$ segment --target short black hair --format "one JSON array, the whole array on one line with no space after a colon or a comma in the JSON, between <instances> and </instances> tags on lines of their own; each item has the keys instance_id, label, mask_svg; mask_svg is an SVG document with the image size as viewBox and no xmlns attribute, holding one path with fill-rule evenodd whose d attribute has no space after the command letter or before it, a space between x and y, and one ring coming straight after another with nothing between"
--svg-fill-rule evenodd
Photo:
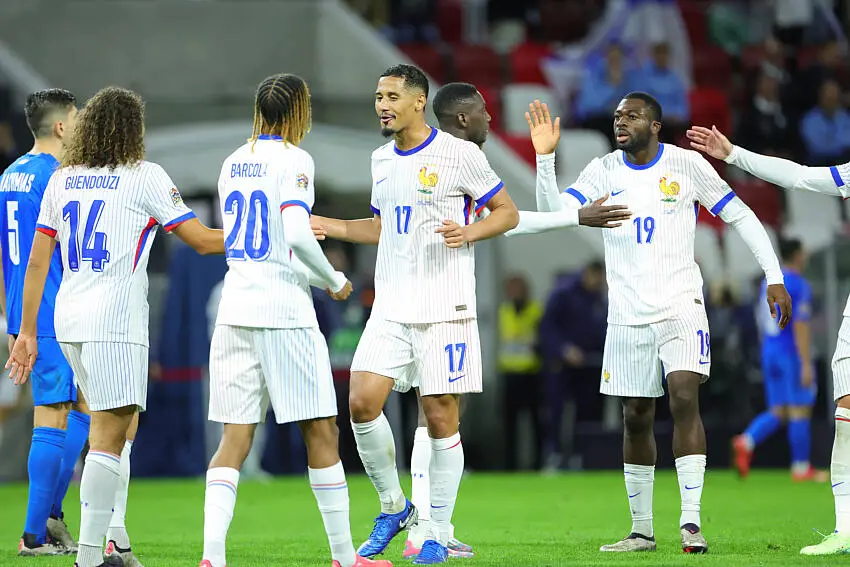
<instances>
[{"instance_id":1,"label":"short black hair","mask_svg":"<svg viewBox=\"0 0 850 567\"><path fill-rule=\"evenodd\" d=\"M476 96L480 96L476 87L470 83L458 82L453 82L442 86L436 93L432 103L433 110L438 119L449 117L458 113L458 107L463 104L471 102Z\"/></svg>"},{"instance_id":2,"label":"short black hair","mask_svg":"<svg viewBox=\"0 0 850 567\"><path fill-rule=\"evenodd\" d=\"M599 259L595 259L586 264L584 270L590 272L605 273L605 265L603 261Z\"/></svg>"},{"instance_id":3,"label":"short black hair","mask_svg":"<svg viewBox=\"0 0 850 567\"><path fill-rule=\"evenodd\" d=\"M60 110L64 111L76 104L76 98L69 90L54 88L33 92L27 98L25 106L25 114L27 123L34 137L38 138L50 136L53 125L50 119L55 112Z\"/></svg>"},{"instance_id":4,"label":"short black hair","mask_svg":"<svg viewBox=\"0 0 850 567\"><path fill-rule=\"evenodd\" d=\"M662 122L663 114L661 105L653 96L645 92L635 91L629 93L622 98L625 100L640 100L644 102L649 109L651 114L650 118L654 121Z\"/></svg>"},{"instance_id":5,"label":"short black hair","mask_svg":"<svg viewBox=\"0 0 850 567\"><path fill-rule=\"evenodd\" d=\"M782 238L779 243L780 255L783 262L791 261L795 255L801 251L803 247L801 240L794 238Z\"/></svg>"},{"instance_id":6,"label":"short black hair","mask_svg":"<svg viewBox=\"0 0 850 567\"><path fill-rule=\"evenodd\" d=\"M422 90L427 98L429 94L429 82L423 71L416 66L405 64L399 64L389 68L382 73L379 77L394 77L403 79L406 87L410 89L418 89Z\"/></svg>"}]
</instances>

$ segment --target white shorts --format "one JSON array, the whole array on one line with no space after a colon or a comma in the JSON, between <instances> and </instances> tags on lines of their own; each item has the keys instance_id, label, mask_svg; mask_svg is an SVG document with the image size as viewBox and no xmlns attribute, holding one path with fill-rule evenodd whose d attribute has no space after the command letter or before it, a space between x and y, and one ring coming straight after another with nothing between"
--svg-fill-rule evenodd
<instances>
[{"instance_id":1,"label":"white shorts","mask_svg":"<svg viewBox=\"0 0 850 567\"><path fill-rule=\"evenodd\" d=\"M836 347L832 361L833 385L833 399L837 401L839 399L850 394L850 317L844 317L839 332Z\"/></svg>"},{"instance_id":2,"label":"white shorts","mask_svg":"<svg viewBox=\"0 0 850 567\"><path fill-rule=\"evenodd\" d=\"M148 380L149 346L131 343L107 342L96 342L74 343L60 342L60 348L73 372L76 386L82 392L88 406L93 411L101 411L136 405L140 411L145 411Z\"/></svg>"},{"instance_id":3,"label":"white shorts","mask_svg":"<svg viewBox=\"0 0 850 567\"><path fill-rule=\"evenodd\" d=\"M209 420L228 424L254 424L263 422L270 400L278 424L337 416L336 396L326 341L318 328L266 329L223 325L217 325L212 336L210 359L210 387Z\"/></svg>"},{"instance_id":4,"label":"white shorts","mask_svg":"<svg viewBox=\"0 0 850 567\"><path fill-rule=\"evenodd\" d=\"M406 324L375 318L369 318L356 350L351 367L352 372L363 371L385 376L395 381L394 389L403 393L418 386L421 395L457 394L481 392L483 384L481 350L477 319L425 324Z\"/></svg>"},{"instance_id":5,"label":"white shorts","mask_svg":"<svg viewBox=\"0 0 850 567\"><path fill-rule=\"evenodd\" d=\"M710 372L710 341L708 321L703 306L696 306L678 316L646 325L629 326L609 324L604 349L600 392L606 395L625 397L659 397L664 395L663 378L673 372L688 371L702 375L705 383Z\"/></svg>"}]
</instances>

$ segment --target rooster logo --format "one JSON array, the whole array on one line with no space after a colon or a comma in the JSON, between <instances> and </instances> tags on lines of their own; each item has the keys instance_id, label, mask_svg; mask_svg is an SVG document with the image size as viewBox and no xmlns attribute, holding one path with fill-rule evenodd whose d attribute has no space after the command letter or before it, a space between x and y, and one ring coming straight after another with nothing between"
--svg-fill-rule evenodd
<instances>
[{"instance_id":1,"label":"rooster logo","mask_svg":"<svg viewBox=\"0 0 850 567\"><path fill-rule=\"evenodd\" d=\"M668 184L667 177L661 177L659 183L659 187L663 195L665 196L661 201L671 203L677 201L677 197L679 193L680 189L678 182L674 181Z\"/></svg>"},{"instance_id":2,"label":"rooster logo","mask_svg":"<svg viewBox=\"0 0 850 567\"><path fill-rule=\"evenodd\" d=\"M431 194L438 181L438 176L436 172L427 173L427 166L423 166L419 171L418 178L421 187L418 191L422 193Z\"/></svg>"}]
</instances>

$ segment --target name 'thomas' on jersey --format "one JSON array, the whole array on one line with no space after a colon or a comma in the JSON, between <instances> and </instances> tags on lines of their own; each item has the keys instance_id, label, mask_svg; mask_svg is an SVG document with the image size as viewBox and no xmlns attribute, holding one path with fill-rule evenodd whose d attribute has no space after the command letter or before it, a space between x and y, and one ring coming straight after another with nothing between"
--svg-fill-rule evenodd
<instances>
[{"instance_id":1,"label":"name 'thomas' on jersey","mask_svg":"<svg viewBox=\"0 0 850 567\"><path fill-rule=\"evenodd\" d=\"M624 152L617 150L591 162L565 192L585 206L609 193L606 205L627 205L633 216L619 227L603 230L609 298L608 323L623 325L643 325L669 318L686 305L703 304L703 281L694 257L694 241L697 216L700 203L716 217L736 194L699 153L672 145L660 144L658 153L652 161L644 165L631 164L625 158Z\"/></svg>"},{"instance_id":2,"label":"name 'thomas' on jersey","mask_svg":"<svg viewBox=\"0 0 850 567\"><path fill-rule=\"evenodd\" d=\"M376 264L374 314L391 321L410 324L422 324L476 318L476 306L473 244L452 250L445 245L443 236L435 232L447 218L465 226L503 186L481 150L474 144L433 128L431 135L418 147L403 152L391 142L373 151L371 164L373 181L371 211L381 216L381 231Z\"/></svg>"},{"instance_id":3,"label":"name 'thomas' on jersey","mask_svg":"<svg viewBox=\"0 0 850 567\"><path fill-rule=\"evenodd\" d=\"M142 161L138 165L117 167L113 169L75 166L58 169L51 178L45 193L36 229L59 241L63 264L63 276L56 302L55 322L57 339L62 342L121 342L148 345L149 308L147 300L148 284L146 268L157 225L161 225L168 232L195 216L185 204L168 174L158 164Z\"/></svg>"},{"instance_id":4,"label":"name 'thomas' on jersey","mask_svg":"<svg viewBox=\"0 0 850 567\"><path fill-rule=\"evenodd\" d=\"M277 136L263 135L254 143L250 142L240 147L224 161L218 184L225 238L225 251L228 268L224 281L216 324L263 328L297 328L318 326L311 295L308 270L292 253L288 245L280 212L290 206L303 207L309 214L314 203L314 163L310 154L296 146L285 143Z\"/></svg>"}]
</instances>

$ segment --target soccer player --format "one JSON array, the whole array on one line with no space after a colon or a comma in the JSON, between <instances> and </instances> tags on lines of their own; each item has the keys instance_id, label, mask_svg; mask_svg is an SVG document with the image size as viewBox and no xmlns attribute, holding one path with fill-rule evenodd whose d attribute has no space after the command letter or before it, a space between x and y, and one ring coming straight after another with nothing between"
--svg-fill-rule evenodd
<instances>
[{"instance_id":1,"label":"soccer player","mask_svg":"<svg viewBox=\"0 0 850 567\"><path fill-rule=\"evenodd\" d=\"M34 368L32 383L34 406L34 428L28 463L29 481L28 506L24 531L18 547L19 555L30 556L66 554L75 550L75 543L61 518L61 506L78 458L88 436L88 416L70 408L77 400L71 369L65 360L55 339L53 307L61 278L61 260L57 251L52 257L37 329L42 354ZM64 144L69 138L77 112L75 95L63 89L48 89L29 94L25 106L26 119L34 138L33 149L12 164L0 178L0 228L7 237L0 243L6 297L8 333L14 337L20 332L23 283L42 198L49 179L59 162Z\"/></svg>"},{"instance_id":2,"label":"soccer player","mask_svg":"<svg viewBox=\"0 0 850 567\"><path fill-rule=\"evenodd\" d=\"M473 242L500 235L517 225L518 211L481 150L472 142L461 140L427 125L424 114L428 93L428 81L420 69L409 65L396 65L381 74L375 94L375 107L383 135L394 139L372 153L372 218L358 220L316 219L330 238L378 245L375 304L353 359L349 404L358 451L379 496L382 508L370 536L357 552L370 557L382 553L396 533L417 523L417 511L402 491L395 465L395 451L392 431L382 409L390 392L419 387L432 450L429 471L430 493L430 531L414 564L430 564L447 562L451 518L463 470L463 451L459 432L458 396L482 390L482 365L476 313ZM487 218L471 224L471 215L486 208L491 212Z\"/></svg>"},{"instance_id":3,"label":"soccer player","mask_svg":"<svg viewBox=\"0 0 850 567\"><path fill-rule=\"evenodd\" d=\"M439 89L433 99L432 106L441 130L460 139L471 141L481 148L487 139L491 117L486 108L486 102L473 84L465 83L448 83ZM420 397L418 395L418 426L415 434L410 469L412 480L411 500L418 511L420 522L409 531L404 552L404 558L416 557L427 535L430 516L430 495L429 472L432 453L427 424ZM625 206L602 206L603 198L592 206L576 211L543 213L531 211L520 211L519 225L505 235L521 234L577 225L605 227L628 218ZM560 137L560 120L541 120L535 125L529 123L531 138L538 155L538 183L556 183L554 155ZM454 538L454 526L450 524L450 533L447 546L449 555L453 557L473 557L472 547ZM548 107L536 100L531 106L531 111L548 114Z\"/></svg>"},{"instance_id":4,"label":"soccer player","mask_svg":"<svg viewBox=\"0 0 850 567\"><path fill-rule=\"evenodd\" d=\"M174 233L200 253L224 253L223 232L204 227L186 206L170 178L160 166L144 160L144 105L138 94L111 86L94 95L77 117L73 135L45 191L25 278L20 332L6 366L17 383L27 380L39 358L38 315L57 239L64 268L55 306L55 336L91 411L90 449L87 455L80 489L81 521L77 567L124 564L120 556L103 557L103 542L110 524L121 477L122 457L128 430L137 412L145 408L148 371L148 317L146 265L157 224Z\"/></svg>"},{"instance_id":5,"label":"soccer player","mask_svg":"<svg viewBox=\"0 0 850 567\"><path fill-rule=\"evenodd\" d=\"M607 552L648 551L656 549L652 520L652 500L656 454L653 426L656 398L663 396L665 377L674 424L673 447L681 495L680 537L684 553L704 553L709 549L700 528L700 503L704 480L706 440L698 405L699 385L708 379L711 359L709 331L702 292L703 282L694 257L694 236L699 203L734 227L751 249L767 277L767 300L773 315L778 302L781 313L779 326L784 329L790 317L791 301L783 285L782 272L768 236L758 219L698 153L658 142L663 110L655 99L646 93L632 92L622 99L612 117L617 150L587 164L576 182L563 193L549 192L537 200L550 210L581 206L609 193L613 204L628 203L633 221L604 232L605 256L609 294L608 328L604 350L600 392L622 398L625 430L624 449L624 476L632 518L632 530L625 539L600 549Z\"/></svg>"},{"instance_id":6,"label":"soccer player","mask_svg":"<svg viewBox=\"0 0 850 567\"><path fill-rule=\"evenodd\" d=\"M810 328L811 306L811 288L802 274L808 257L801 242L796 239L783 239L779 245L785 283L791 297L795 315L792 326L780 330L763 301L759 300L757 315L762 337L761 361L767 409L755 418L743 433L734 439L735 465L742 478L748 476L754 448L778 430L783 422L787 422L787 431L791 454L791 472L793 481L826 480L810 463L811 435L810 420L817 389L811 352ZM767 282L763 282L760 297L765 296Z\"/></svg>"},{"instance_id":7,"label":"soccer player","mask_svg":"<svg viewBox=\"0 0 850 567\"><path fill-rule=\"evenodd\" d=\"M337 407L327 346L319 328L310 290L310 281L326 289L335 300L345 300L353 289L345 275L333 269L311 231L309 217L314 200L314 164L310 155L298 147L311 124L310 94L306 83L298 75L282 74L267 77L256 90L252 138L224 161L218 183L226 238L227 267L211 348L210 373L210 420L225 424L222 439L208 469L205 502L204 551L200 567L225 567L225 539L233 515L240 468L249 453L257 424L263 421L270 400L278 423L298 422L307 447L309 479L324 522L335 567L391 566L390 561L373 561L356 555L350 531L348 487L338 451Z\"/></svg>"},{"instance_id":8,"label":"soccer player","mask_svg":"<svg viewBox=\"0 0 850 567\"><path fill-rule=\"evenodd\" d=\"M802 548L801 555L823 555L844 554L850 552L850 297L843 313L843 318L832 363L833 381L833 398L837 405L835 412L835 434L831 462L831 480L835 506L836 523L834 532L828 535L818 544ZM686 132L693 148L734 165L764 180L789 190L809 191L848 198L848 184L850 180L850 163L829 167L807 167L784 159L758 154L734 145L716 127L708 128L695 126Z\"/></svg>"}]
</instances>

